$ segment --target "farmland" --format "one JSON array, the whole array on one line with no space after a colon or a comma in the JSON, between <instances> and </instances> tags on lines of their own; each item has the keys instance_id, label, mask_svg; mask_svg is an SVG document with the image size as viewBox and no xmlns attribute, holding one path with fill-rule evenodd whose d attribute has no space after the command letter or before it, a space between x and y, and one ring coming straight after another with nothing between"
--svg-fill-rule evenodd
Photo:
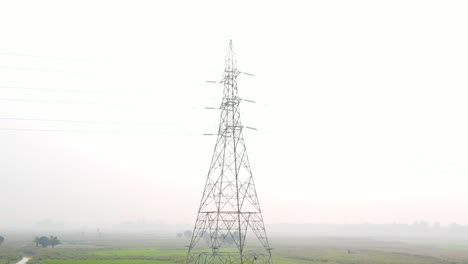
<instances>
[{"instance_id":1,"label":"farmland","mask_svg":"<svg viewBox=\"0 0 468 264\"><path fill-rule=\"evenodd\" d=\"M361 238L347 238L305 237L301 238L285 237L272 237L272 242L275 246L274 252L274 263L279 264L374 264L468 264L468 244L457 242L432 243L404 242L389 239ZM112 237L96 238L83 238L73 235L63 235L63 243L55 248L43 248L37 247L30 241L23 237L6 244L0 248L0 264L11 264L26 256L32 258L27 264L147 264L179 264L184 262L187 240L165 236L117 235Z\"/></svg>"},{"instance_id":2,"label":"farmland","mask_svg":"<svg viewBox=\"0 0 468 264\"><path fill-rule=\"evenodd\" d=\"M73 260L53 259L48 259L40 262L40 263L45 264L88 264L86 263L93 264L171 264L175 262L170 261L166 261L144 260L139 260L135 259L129 260L87 260L89 259L83 260Z\"/></svg>"}]
</instances>

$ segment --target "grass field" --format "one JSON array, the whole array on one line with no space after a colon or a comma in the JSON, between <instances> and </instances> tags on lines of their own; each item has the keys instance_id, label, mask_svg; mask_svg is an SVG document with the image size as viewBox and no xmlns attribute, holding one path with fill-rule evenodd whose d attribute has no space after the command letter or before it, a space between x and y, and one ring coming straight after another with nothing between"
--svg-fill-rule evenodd
<instances>
[{"instance_id":1,"label":"grass field","mask_svg":"<svg viewBox=\"0 0 468 264\"><path fill-rule=\"evenodd\" d=\"M147 260L121 260L123 259L115 260L88 260L90 259L82 260L73 260L53 259L47 259L49 260L44 260L39 263L46 264L171 264L175 263L172 261L167 261Z\"/></svg>"},{"instance_id":2,"label":"grass field","mask_svg":"<svg viewBox=\"0 0 468 264\"><path fill-rule=\"evenodd\" d=\"M305 237L301 238L287 237L273 237L271 242L274 246L273 255L275 264L468 264L468 251L465 243L457 242L431 243L427 240L406 242L392 240L363 238L335 238ZM74 236L62 236L63 244L55 248L41 248L34 245L31 238L12 240L0 248L0 264L15 264L21 257L26 256L33 257L27 264L183 264L187 251L187 240L170 237L123 235L117 235L101 238L86 238Z\"/></svg>"},{"instance_id":3,"label":"grass field","mask_svg":"<svg viewBox=\"0 0 468 264\"><path fill-rule=\"evenodd\" d=\"M133 256L154 257L163 257L180 256L184 256L187 254L187 250L163 249L146 249L138 248L136 249L115 250L93 251L89 252L89 254L97 256L116 256L120 257L125 256L129 257Z\"/></svg>"}]
</instances>

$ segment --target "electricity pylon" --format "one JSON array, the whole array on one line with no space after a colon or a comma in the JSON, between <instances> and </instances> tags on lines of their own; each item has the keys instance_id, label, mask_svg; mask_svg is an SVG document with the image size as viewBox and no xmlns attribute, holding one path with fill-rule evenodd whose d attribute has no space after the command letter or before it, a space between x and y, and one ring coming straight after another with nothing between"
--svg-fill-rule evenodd
<instances>
[{"instance_id":1,"label":"electricity pylon","mask_svg":"<svg viewBox=\"0 0 468 264\"><path fill-rule=\"evenodd\" d=\"M214 151L196 221L185 263L203 263L218 264L239 263L243 264L258 263L273 263L270 247L265 228L258 198L246 149L243 133L244 127L241 122L239 103L244 100L238 96L237 77L241 72L237 69L235 56L232 47L232 41L230 41L222 81L224 88L222 101L220 107L220 122Z\"/></svg>"}]
</instances>

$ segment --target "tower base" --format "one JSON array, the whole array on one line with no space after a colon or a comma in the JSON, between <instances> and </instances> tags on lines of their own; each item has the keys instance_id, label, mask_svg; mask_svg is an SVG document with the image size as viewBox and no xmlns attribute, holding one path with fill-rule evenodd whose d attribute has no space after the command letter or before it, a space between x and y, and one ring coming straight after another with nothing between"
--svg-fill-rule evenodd
<instances>
[{"instance_id":1,"label":"tower base","mask_svg":"<svg viewBox=\"0 0 468 264\"><path fill-rule=\"evenodd\" d=\"M185 263L188 264L234 264L273 264L271 256L263 254L259 254L251 252L244 252L242 255L242 261L238 252L219 252L211 253L205 252L199 253L194 251L191 256L188 257Z\"/></svg>"}]
</instances>

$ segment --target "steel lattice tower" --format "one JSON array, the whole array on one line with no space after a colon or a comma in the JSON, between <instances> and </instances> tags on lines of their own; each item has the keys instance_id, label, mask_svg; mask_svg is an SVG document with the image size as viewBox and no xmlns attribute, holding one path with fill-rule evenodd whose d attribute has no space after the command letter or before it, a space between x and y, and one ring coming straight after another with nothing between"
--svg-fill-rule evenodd
<instances>
[{"instance_id":1,"label":"steel lattice tower","mask_svg":"<svg viewBox=\"0 0 468 264\"><path fill-rule=\"evenodd\" d=\"M226 58L224 74L221 82L224 86L223 97L220 107L220 122L213 154L192 237L190 243L185 263L243 263L272 263L271 250L265 228L244 140L239 105L242 100L238 95L237 78L241 72L237 69L235 56L232 47L232 41L230 41L228 53Z\"/></svg>"}]
</instances>

